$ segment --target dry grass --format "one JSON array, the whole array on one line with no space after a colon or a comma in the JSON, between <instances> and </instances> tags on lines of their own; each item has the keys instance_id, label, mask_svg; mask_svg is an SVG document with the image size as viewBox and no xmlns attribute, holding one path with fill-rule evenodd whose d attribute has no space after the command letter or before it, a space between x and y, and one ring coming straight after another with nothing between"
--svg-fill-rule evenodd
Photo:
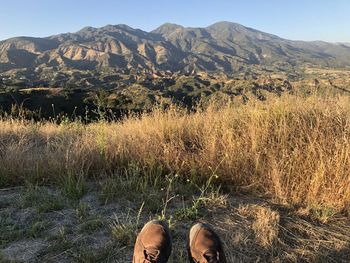
<instances>
[{"instance_id":1,"label":"dry grass","mask_svg":"<svg viewBox=\"0 0 350 263\"><path fill-rule=\"evenodd\" d=\"M350 102L347 97L327 98L312 97L306 98L288 96L277 99L272 99L265 103L259 102L242 105L211 106L207 109L190 114L181 109L173 108L166 111L158 110L140 117L129 117L120 122L110 123L103 122L86 125L75 123L57 125L52 123L34 123L12 120L0 120L0 185L21 184L28 180L58 182L62 177L76 175L101 176L104 172L126 168L131 164L137 164L146 175L160 170L165 174L170 172L193 178L200 178L216 173L229 189L259 194L267 194L280 202L306 206L317 211L327 211L331 214L338 212L348 213L350 209Z\"/></svg>"},{"instance_id":2,"label":"dry grass","mask_svg":"<svg viewBox=\"0 0 350 263\"><path fill-rule=\"evenodd\" d=\"M238 212L241 216L248 217L252 218L253 223L252 228L254 232L257 243L261 245L262 247L267 248L271 246L276 240L278 236L280 217L279 213L277 211L273 211L271 208L259 205L249 205L247 206L243 206L239 207Z\"/></svg>"},{"instance_id":3,"label":"dry grass","mask_svg":"<svg viewBox=\"0 0 350 263\"><path fill-rule=\"evenodd\" d=\"M231 199L231 205L220 213L216 213L214 218L208 221L214 225L223 238L229 262L349 262L349 246L350 242L348 221L337 220L324 224L319 222L315 222L306 218L297 216L294 211L282 206L270 204L262 200L255 200L240 198L236 200Z\"/></svg>"}]
</instances>

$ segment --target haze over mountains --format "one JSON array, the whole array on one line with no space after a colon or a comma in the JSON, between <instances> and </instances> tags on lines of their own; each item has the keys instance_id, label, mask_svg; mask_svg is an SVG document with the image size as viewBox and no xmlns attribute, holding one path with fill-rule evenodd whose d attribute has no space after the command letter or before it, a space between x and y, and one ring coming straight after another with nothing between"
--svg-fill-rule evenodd
<instances>
[{"instance_id":1,"label":"haze over mountains","mask_svg":"<svg viewBox=\"0 0 350 263\"><path fill-rule=\"evenodd\" d=\"M295 41L288 40L234 23L228 22L219 22L205 28L186 28L179 25L167 23L152 31L147 32L124 25L110 25L100 28L87 27L75 33L67 33L44 38L18 37L5 40L0 42L0 72L5 72L12 69L41 69L50 67L58 70L70 68L82 70L109 68L128 69L132 68L150 71L189 72L198 71L231 73L244 71L252 67L265 68L271 70L287 70L309 64L332 67L350 67L350 44L335 44L317 41L313 42Z\"/></svg>"}]
</instances>

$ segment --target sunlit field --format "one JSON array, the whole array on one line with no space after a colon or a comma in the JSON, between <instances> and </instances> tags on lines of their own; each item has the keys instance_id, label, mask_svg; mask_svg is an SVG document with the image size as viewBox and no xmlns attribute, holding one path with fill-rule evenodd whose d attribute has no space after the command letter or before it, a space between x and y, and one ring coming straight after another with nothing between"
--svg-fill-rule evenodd
<instances>
[{"instance_id":1,"label":"sunlit field","mask_svg":"<svg viewBox=\"0 0 350 263\"><path fill-rule=\"evenodd\" d=\"M69 122L58 125L51 122L35 122L6 119L0 121L0 182L2 186L8 186L34 182L41 184L53 184L58 182L64 177L83 177L87 179L100 178L133 165L139 167L144 175L154 174L161 175L176 174L180 177L201 180L214 175L227 191L247 193L260 196L267 196L281 203L329 209L335 212L348 213L350 200L350 102L347 97L322 98L314 96L302 98L289 95L267 102L252 102L246 105L229 104L222 106L212 105L205 109L190 113L175 107L165 110L156 109L151 113L126 118L121 121L84 124L77 122Z\"/></svg>"}]
</instances>

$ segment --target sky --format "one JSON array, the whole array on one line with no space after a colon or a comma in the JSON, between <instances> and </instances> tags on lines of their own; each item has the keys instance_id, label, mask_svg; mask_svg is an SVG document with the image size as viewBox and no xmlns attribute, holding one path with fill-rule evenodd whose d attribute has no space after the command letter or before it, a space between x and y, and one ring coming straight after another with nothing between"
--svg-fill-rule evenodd
<instances>
[{"instance_id":1,"label":"sky","mask_svg":"<svg viewBox=\"0 0 350 263\"><path fill-rule=\"evenodd\" d=\"M288 39L309 41L320 40L331 42L350 42L350 0L0 0L0 40L16 36L26 36L43 37L60 33L75 32L86 26L100 27L109 24L124 24L147 31L151 31L166 22L174 23L192 27L205 27L219 21L231 21Z\"/></svg>"}]
</instances>

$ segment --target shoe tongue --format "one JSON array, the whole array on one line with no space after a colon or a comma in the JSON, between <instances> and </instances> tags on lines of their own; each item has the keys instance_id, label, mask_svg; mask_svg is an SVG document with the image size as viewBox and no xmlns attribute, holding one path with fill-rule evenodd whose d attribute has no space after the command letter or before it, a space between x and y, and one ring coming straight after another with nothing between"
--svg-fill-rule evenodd
<instances>
[{"instance_id":1,"label":"shoe tongue","mask_svg":"<svg viewBox=\"0 0 350 263\"><path fill-rule=\"evenodd\" d=\"M213 250L209 250L205 252L204 255L203 255L207 262L208 263L217 263L219 262L218 253L217 251Z\"/></svg>"}]
</instances>

